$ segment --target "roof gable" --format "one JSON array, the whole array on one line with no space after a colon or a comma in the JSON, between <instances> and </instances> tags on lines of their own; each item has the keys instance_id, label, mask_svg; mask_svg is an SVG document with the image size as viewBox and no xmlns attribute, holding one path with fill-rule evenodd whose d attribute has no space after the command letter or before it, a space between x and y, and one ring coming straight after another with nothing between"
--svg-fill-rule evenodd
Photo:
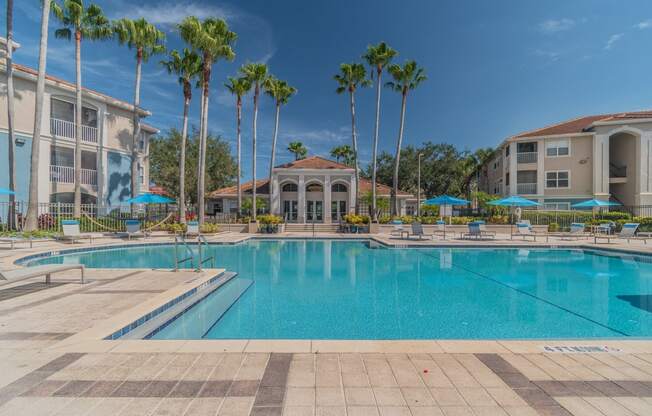
<instances>
[{"instance_id":1,"label":"roof gable","mask_svg":"<svg viewBox=\"0 0 652 416\"><path fill-rule=\"evenodd\" d=\"M274 168L278 169L344 169L353 170L353 167L340 163L318 156L311 156L306 158L293 161L285 164L279 165Z\"/></svg>"}]
</instances>

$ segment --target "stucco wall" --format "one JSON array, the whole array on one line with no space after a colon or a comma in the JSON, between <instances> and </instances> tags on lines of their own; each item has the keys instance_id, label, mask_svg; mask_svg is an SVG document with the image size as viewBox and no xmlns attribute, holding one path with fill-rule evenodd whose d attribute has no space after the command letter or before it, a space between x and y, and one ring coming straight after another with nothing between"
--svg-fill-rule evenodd
<instances>
[{"instance_id":1,"label":"stucco wall","mask_svg":"<svg viewBox=\"0 0 652 416\"><path fill-rule=\"evenodd\" d=\"M570 189L564 189L545 188L545 196L586 195L591 195L593 187L593 167L592 163L593 143L593 138L589 136L570 137L570 156L551 157L545 156L545 149L542 149L542 155L544 158L544 187L545 185L545 172L550 171L555 171L566 170L570 171ZM552 142L560 139L548 139Z\"/></svg>"}]
</instances>

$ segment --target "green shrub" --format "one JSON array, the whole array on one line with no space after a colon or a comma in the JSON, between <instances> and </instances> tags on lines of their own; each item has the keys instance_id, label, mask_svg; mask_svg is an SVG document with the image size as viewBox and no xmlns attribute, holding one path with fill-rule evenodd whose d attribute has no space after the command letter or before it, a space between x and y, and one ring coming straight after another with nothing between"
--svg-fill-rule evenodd
<instances>
[{"instance_id":1,"label":"green shrub","mask_svg":"<svg viewBox=\"0 0 652 416\"><path fill-rule=\"evenodd\" d=\"M363 215L348 214L343 217L344 221L350 224L357 225L368 224L370 220L369 216Z\"/></svg>"},{"instance_id":2,"label":"green shrub","mask_svg":"<svg viewBox=\"0 0 652 416\"><path fill-rule=\"evenodd\" d=\"M257 219L259 223L264 224L269 224L271 225L280 224L284 221L283 220L280 216L278 216L271 214L267 214L265 215L261 215L257 216Z\"/></svg>"},{"instance_id":3,"label":"green shrub","mask_svg":"<svg viewBox=\"0 0 652 416\"><path fill-rule=\"evenodd\" d=\"M200 230L201 233L205 233L210 234L219 232L220 228L218 224L214 223L205 223L201 225Z\"/></svg>"},{"instance_id":4,"label":"green shrub","mask_svg":"<svg viewBox=\"0 0 652 416\"><path fill-rule=\"evenodd\" d=\"M382 224L387 224L391 222L392 221L392 217L388 215L383 215L378 218L379 223Z\"/></svg>"},{"instance_id":5,"label":"green shrub","mask_svg":"<svg viewBox=\"0 0 652 416\"><path fill-rule=\"evenodd\" d=\"M508 215L491 215L487 220L488 223L493 224L509 224L510 222L510 216Z\"/></svg>"},{"instance_id":6,"label":"green shrub","mask_svg":"<svg viewBox=\"0 0 652 416\"><path fill-rule=\"evenodd\" d=\"M548 232L558 232L560 229L559 224L552 222L553 223L549 223L548 228Z\"/></svg>"}]
</instances>

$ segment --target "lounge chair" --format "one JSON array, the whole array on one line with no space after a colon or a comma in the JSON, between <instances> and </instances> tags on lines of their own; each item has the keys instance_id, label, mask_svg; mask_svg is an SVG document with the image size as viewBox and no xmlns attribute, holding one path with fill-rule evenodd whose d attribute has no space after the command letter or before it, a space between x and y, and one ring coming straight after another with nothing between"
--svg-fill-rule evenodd
<instances>
[{"instance_id":1,"label":"lounge chair","mask_svg":"<svg viewBox=\"0 0 652 416\"><path fill-rule=\"evenodd\" d=\"M445 240L446 232L446 225L445 221L441 220L437 220L435 224L436 228L433 232L434 235L441 235Z\"/></svg>"},{"instance_id":2,"label":"lounge chair","mask_svg":"<svg viewBox=\"0 0 652 416\"><path fill-rule=\"evenodd\" d=\"M533 241L537 241L537 237L546 237L546 241L548 241L548 234L538 233L534 232L528 224L523 222L516 223L517 229L517 233L512 233L510 237L522 237L524 241L528 237L533 238Z\"/></svg>"},{"instance_id":3,"label":"lounge chair","mask_svg":"<svg viewBox=\"0 0 652 416\"><path fill-rule=\"evenodd\" d=\"M84 284L84 266L81 264L51 264L49 265L45 265L29 267L7 271L0 271L0 286L40 276L45 276L45 283L48 284L51 282L51 274L71 270L79 269L81 272L81 283Z\"/></svg>"},{"instance_id":4,"label":"lounge chair","mask_svg":"<svg viewBox=\"0 0 652 416\"><path fill-rule=\"evenodd\" d=\"M403 227L403 222L399 220L394 220L390 223L394 226L390 232L390 236L398 237L402 237L404 231L405 231Z\"/></svg>"},{"instance_id":5,"label":"lounge chair","mask_svg":"<svg viewBox=\"0 0 652 416\"><path fill-rule=\"evenodd\" d=\"M587 237L590 235L585 232L585 223L571 223L569 232L559 233L553 235L561 237L561 239L577 239Z\"/></svg>"},{"instance_id":6,"label":"lounge chair","mask_svg":"<svg viewBox=\"0 0 652 416\"><path fill-rule=\"evenodd\" d=\"M140 226L141 228L141 222L138 220L129 220L128 218L125 222L126 231L118 233L119 236L125 237L129 240L132 238L146 238L148 233L141 231Z\"/></svg>"},{"instance_id":7,"label":"lounge chair","mask_svg":"<svg viewBox=\"0 0 652 416\"><path fill-rule=\"evenodd\" d=\"M476 221L475 222L479 225L480 231L483 235L489 236L495 239L496 233L495 231L489 231L487 230L485 221L480 220Z\"/></svg>"},{"instance_id":8,"label":"lounge chair","mask_svg":"<svg viewBox=\"0 0 652 416\"><path fill-rule=\"evenodd\" d=\"M89 240L92 245L92 234L88 233L81 233L80 228L80 224L78 220L62 220L62 234L56 237L57 239L65 241L69 241L72 243L85 239L89 239Z\"/></svg>"},{"instance_id":9,"label":"lounge chair","mask_svg":"<svg viewBox=\"0 0 652 416\"><path fill-rule=\"evenodd\" d=\"M648 239L652 239L652 237L644 236L646 237L638 236L636 235L638 228L641 225L638 223L625 223L622 228L619 234L615 235L600 235L596 234L594 237L594 243L598 243L598 241L606 239L609 244L613 238L626 240L628 243L632 240L642 240L646 244Z\"/></svg>"},{"instance_id":10,"label":"lounge chair","mask_svg":"<svg viewBox=\"0 0 652 416\"><path fill-rule=\"evenodd\" d=\"M16 244L24 243L26 244L28 243L30 248L33 248L33 242L49 241L43 238L35 239L30 236L28 238L16 236L17 237L6 237L0 238L0 243L5 243L10 245L10 249L13 250Z\"/></svg>"},{"instance_id":11,"label":"lounge chair","mask_svg":"<svg viewBox=\"0 0 652 416\"><path fill-rule=\"evenodd\" d=\"M612 221L611 221L599 224L595 227L595 233L597 234L612 235L614 230L615 230L616 224Z\"/></svg>"},{"instance_id":12,"label":"lounge chair","mask_svg":"<svg viewBox=\"0 0 652 416\"><path fill-rule=\"evenodd\" d=\"M461 236L462 239L478 239L491 238L495 238L495 233L487 232L483 232L480 222L472 222L467 224L468 230L466 233L462 233Z\"/></svg>"},{"instance_id":13,"label":"lounge chair","mask_svg":"<svg viewBox=\"0 0 652 416\"><path fill-rule=\"evenodd\" d=\"M187 224L187 229L185 234L187 237L190 236L199 236L200 234L199 224L198 221L189 221Z\"/></svg>"},{"instance_id":14,"label":"lounge chair","mask_svg":"<svg viewBox=\"0 0 652 416\"><path fill-rule=\"evenodd\" d=\"M407 238L409 239L413 236L415 236L419 238L420 241L424 237L429 237L434 240L434 234L426 234L424 231L422 223L414 222L411 225L411 232L407 232Z\"/></svg>"}]
</instances>

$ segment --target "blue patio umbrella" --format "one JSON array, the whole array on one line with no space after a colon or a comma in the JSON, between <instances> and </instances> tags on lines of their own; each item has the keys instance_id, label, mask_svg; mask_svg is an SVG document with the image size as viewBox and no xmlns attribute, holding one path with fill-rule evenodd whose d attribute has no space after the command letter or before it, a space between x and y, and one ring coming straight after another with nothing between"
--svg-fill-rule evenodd
<instances>
[{"instance_id":1,"label":"blue patio umbrella","mask_svg":"<svg viewBox=\"0 0 652 416\"><path fill-rule=\"evenodd\" d=\"M574 204L570 207L575 208L587 208L600 207L619 206L623 204L619 204L621 203L605 200L593 199Z\"/></svg>"},{"instance_id":2,"label":"blue patio umbrella","mask_svg":"<svg viewBox=\"0 0 652 416\"><path fill-rule=\"evenodd\" d=\"M422 204L433 206L451 206L469 205L470 201L454 197L445 194L440 196L427 200ZM452 222L452 218L449 216L449 224ZM444 234L443 238L445 239L445 224L444 227Z\"/></svg>"},{"instance_id":3,"label":"blue patio umbrella","mask_svg":"<svg viewBox=\"0 0 652 416\"><path fill-rule=\"evenodd\" d=\"M15 195L15 192L12 191L8 189L2 188L0 188L0 195Z\"/></svg>"},{"instance_id":4,"label":"blue patio umbrella","mask_svg":"<svg viewBox=\"0 0 652 416\"><path fill-rule=\"evenodd\" d=\"M131 204L166 204L173 203L174 200L157 194L149 193L144 193L137 196L124 202Z\"/></svg>"},{"instance_id":5,"label":"blue patio umbrella","mask_svg":"<svg viewBox=\"0 0 652 416\"><path fill-rule=\"evenodd\" d=\"M520 207L529 207L540 206L541 204L537 202L527 199L517 195L512 196L493 201L488 202L489 205L499 206ZM513 231L513 220L510 225L510 231ZM513 232L509 232L512 236L509 238L513 238Z\"/></svg>"}]
</instances>

